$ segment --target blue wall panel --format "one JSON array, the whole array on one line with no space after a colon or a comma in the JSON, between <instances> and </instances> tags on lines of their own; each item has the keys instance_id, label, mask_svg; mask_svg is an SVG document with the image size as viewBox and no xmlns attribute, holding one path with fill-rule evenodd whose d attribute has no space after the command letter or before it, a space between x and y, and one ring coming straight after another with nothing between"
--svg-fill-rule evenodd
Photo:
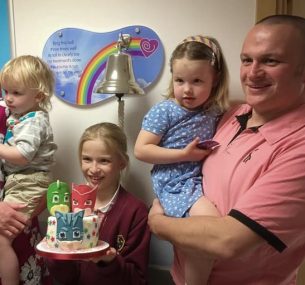
<instances>
[{"instance_id":1,"label":"blue wall panel","mask_svg":"<svg viewBox=\"0 0 305 285\"><path fill-rule=\"evenodd\" d=\"M8 12L8 5L7 0L0 0L0 68L2 68L3 64L9 60L11 56L10 41L9 21Z\"/></svg>"}]
</instances>

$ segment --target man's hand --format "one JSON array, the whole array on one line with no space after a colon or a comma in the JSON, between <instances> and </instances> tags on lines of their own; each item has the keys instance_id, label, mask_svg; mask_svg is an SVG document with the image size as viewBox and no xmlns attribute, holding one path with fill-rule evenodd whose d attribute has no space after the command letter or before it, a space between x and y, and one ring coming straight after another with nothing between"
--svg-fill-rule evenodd
<instances>
[{"instance_id":1,"label":"man's hand","mask_svg":"<svg viewBox=\"0 0 305 285\"><path fill-rule=\"evenodd\" d=\"M164 210L161 205L160 201L156 198L153 201L153 203L150 209L149 213L149 217L152 216L156 215L157 214L164 215Z\"/></svg>"},{"instance_id":2,"label":"man's hand","mask_svg":"<svg viewBox=\"0 0 305 285\"><path fill-rule=\"evenodd\" d=\"M148 215L148 225L149 225L152 232L157 235L157 230L156 228L158 224L158 217L163 216L164 216L164 210L161 205L159 200L154 198L153 203Z\"/></svg>"},{"instance_id":3,"label":"man's hand","mask_svg":"<svg viewBox=\"0 0 305 285\"><path fill-rule=\"evenodd\" d=\"M29 218L24 214L18 211L19 210L25 208L26 206L25 204L21 204L4 202L0 202L0 233L5 236L9 238L15 238L25 227L29 222Z\"/></svg>"}]
</instances>

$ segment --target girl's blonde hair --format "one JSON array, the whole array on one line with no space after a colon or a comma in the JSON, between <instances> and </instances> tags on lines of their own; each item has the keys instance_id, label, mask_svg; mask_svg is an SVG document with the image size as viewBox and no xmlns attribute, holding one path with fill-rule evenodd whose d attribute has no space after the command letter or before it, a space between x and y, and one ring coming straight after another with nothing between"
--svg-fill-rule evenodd
<instances>
[{"instance_id":1,"label":"girl's blonde hair","mask_svg":"<svg viewBox=\"0 0 305 285\"><path fill-rule=\"evenodd\" d=\"M117 153L125 163L127 167L129 161L129 157L127 153L127 138L125 134L122 129L118 126L112 123L106 122L102 122L104 123L99 123L91 126L86 129L82 135L80 139L79 146L79 158L81 162L81 156L84 143L91 140L99 139L105 143L107 147Z\"/></svg>"},{"instance_id":2,"label":"girl's blonde hair","mask_svg":"<svg viewBox=\"0 0 305 285\"><path fill-rule=\"evenodd\" d=\"M189 37L184 40L176 47L171 56L170 61L170 70L172 74L173 68L173 64L175 60L185 58L189 60L207 60L211 62L211 65L214 69L216 73L216 77L217 83L213 88L209 97L207 101L204 105L204 110L215 110L221 112L225 111L229 105L229 75L227 65L220 45L216 39L212 37L195 36ZM173 78L171 79L166 96L167 99L174 98Z\"/></svg>"},{"instance_id":3,"label":"girl's blonde hair","mask_svg":"<svg viewBox=\"0 0 305 285\"><path fill-rule=\"evenodd\" d=\"M49 66L41 59L37 57L30 55L24 55L15 58L7 62L4 66L0 73L0 87L6 81L11 82L17 86L33 89L37 90L37 93L43 94L42 99L39 104L40 108L45 111L49 111L52 106L50 101L51 97L54 93L54 89L55 81L54 75Z\"/></svg>"}]
</instances>

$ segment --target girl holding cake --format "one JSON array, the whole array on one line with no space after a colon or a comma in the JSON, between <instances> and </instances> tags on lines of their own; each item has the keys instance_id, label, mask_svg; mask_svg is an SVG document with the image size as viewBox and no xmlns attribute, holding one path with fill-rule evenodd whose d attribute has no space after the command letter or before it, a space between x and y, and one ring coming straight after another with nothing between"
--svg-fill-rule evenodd
<instances>
[{"instance_id":1,"label":"girl holding cake","mask_svg":"<svg viewBox=\"0 0 305 285\"><path fill-rule=\"evenodd\" d=\"M47 259L47 264L53 278L62 284L110 284L114 285L129 284L147 284L147 270L149 253L150 233L147 223L148 210L145 204L123 188L120 183L122 171L128 166L129 158L127 152L127 141L126 136L119 126L111 123L99 123L87 128L81 137L79 145L79 155L82 173L90 186L98 186L94 211L104 217L99 230L99 239L109 243L110 247L103 256L89 260L75 261L66 261Z\"/></svg>"}]
</instances>

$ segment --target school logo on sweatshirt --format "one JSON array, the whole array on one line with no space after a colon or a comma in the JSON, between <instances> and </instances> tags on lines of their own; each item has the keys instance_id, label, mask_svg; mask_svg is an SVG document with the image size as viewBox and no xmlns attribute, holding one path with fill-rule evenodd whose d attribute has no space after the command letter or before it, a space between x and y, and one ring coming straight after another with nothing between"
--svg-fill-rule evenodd
<instances>
[{"instance_id":1,"label":"school logo on sweatshirt","mask_svg":"<svg viewBox=\"0 0 305 285\"><path fill-rule=\"evenodd\" d=\"M121 252L124 247L125 243L125 238L124 240L123 234L122 236L121 234L117 236L116 245L117 251L120 252Z\"/></svg>"}]
</instances>

